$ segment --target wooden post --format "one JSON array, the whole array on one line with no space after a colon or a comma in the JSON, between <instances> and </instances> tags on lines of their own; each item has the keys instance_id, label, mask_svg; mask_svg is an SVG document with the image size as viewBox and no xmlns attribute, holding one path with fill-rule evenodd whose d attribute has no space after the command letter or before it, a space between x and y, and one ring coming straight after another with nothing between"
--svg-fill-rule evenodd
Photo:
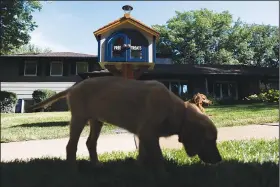
<instances>
[{"instance_id":1,"label":"wooden post","mask_svg":"<svg viewBox=\"0 0 280 187\"><path fill-rule=\"evenodd\" d=\"M133 69L131 64L122 64L122 76L126 79L134 79L134 74Z\"/></svg>"}]
</instances>

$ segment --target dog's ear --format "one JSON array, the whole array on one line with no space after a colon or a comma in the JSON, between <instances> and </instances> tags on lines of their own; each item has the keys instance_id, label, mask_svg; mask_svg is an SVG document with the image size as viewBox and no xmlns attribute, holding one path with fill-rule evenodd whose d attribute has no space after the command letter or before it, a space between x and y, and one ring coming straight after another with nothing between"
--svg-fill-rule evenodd
<instances>
[{"instance_id":1,"label":"dog's ear","mask_svg":"<svg viewBox=\"0 0 280 187\"><path fill-rule=\"evenodd\" d=\"M201 103L201 98L199 94L196 94L194 97L194 102L197 104Z\"/></svg>"}]
</instances>

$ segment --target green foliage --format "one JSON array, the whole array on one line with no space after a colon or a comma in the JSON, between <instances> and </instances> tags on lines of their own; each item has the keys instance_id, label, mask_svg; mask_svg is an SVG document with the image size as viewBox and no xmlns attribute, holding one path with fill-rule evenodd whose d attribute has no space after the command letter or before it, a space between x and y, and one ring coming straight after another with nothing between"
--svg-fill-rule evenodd
<instances>
[{"instance_id":1,"label":"green foliage","mask_svg":"<svg viewBox=\"0 0 280 187\"><path fill-rule=\"evenodd\" d=\"M176 15L170 19L163 25L157 25L151 26L160 33L160 38L157 44L157 52L164 54L172 54L172 57L175 63L196 64L237 64L270 67L279 67L279 28L276 26L254 24L250 25L242 22L238 19L237 21L233 21L232 16L228 11L218 13L205 9L183 12L176 11Z\"/></svg>"},{"instance_id":2,"label":"green foliage","mask_svg":"<svg viewBox=\"0 0 280 187\"><path fill-rule=\"evenodd\" d=\"M32 54L45 53L52 52L52 50L48 48L41 48L37 46L36 46L33 44L25 44L27 45L20 46L20 47L15 49L10 52L10 54Z\"/></svg>"},{"instance_id":3,"label":"green foliage","mask_svg":"<svg viewBox=\"0 0 280 187\"><path fill-rule=\"evenodd\" d=\"M56 92L51 90L45 89L37 89L39 90L35 90L32 94L33 100L35 103L38 103L44 100L45 100L50 97L56 94ZM51 111L51 106L46 106L45 108L41 109L38 110L40 111Z\"/></svg>"},{"instance_id":4,"label":"green foliage","mask_svg":"<svg viewBox=\"0 0 280 187\"><path fill-rule=\"evenodd\" d=\"M1 113L10 113L14 112L14 108L17 102L17 95L15 93L6 91L0 91L0 103Z\"/></svg>"},{"instance_id":5,"label":"green foliage","mask_svg":"<svg viewBox=\"0 0 280 187\"><path fill-rule=\"evenodd\" d=\"M258 94L254 94L247 97L245 98L248 100L253 101L268 102L270 103L275 102L275 103L279 102L279 90L271 89L270 90L264 91Z\"/></svg>"},{"instance_id":6,"label":"green foliage","mask_svg":"<svg viewBox=\"0 0 280 187\"><path fill-rule=\"evenodd\" d=\"M30 39L29 32L34 30L37 26L33 19L32 13L36 10L41 10L42 6L40 1L34 1L28 0L30 1L14 0L10 0L6 1L2 1L1 4L1 41L2 45L0 51L1 54L9 54L12 49L18 48L23 45L28 43Z\"/></svg>"}]
</instances>

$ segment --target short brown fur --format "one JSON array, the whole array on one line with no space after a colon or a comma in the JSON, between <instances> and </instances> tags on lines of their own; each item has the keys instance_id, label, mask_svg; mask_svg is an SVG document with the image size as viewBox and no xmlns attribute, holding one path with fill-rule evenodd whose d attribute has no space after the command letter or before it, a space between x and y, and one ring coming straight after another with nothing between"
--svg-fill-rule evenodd
<instances>
[{"instance_id":1,"label":"short brown fur","mask_svg":"<svg viewBox=\"0 0 280 187\"><path fill-rule=\"evenodd\" d=\"M208 97L203 94L199 93L198 93L194 95L193 98L185 102L186 103L192 103L196 105L200 110L203 113L205 113L205 108L204 110L203 104L212 104L212 101L207 98Z\"/></svg>"},{"instance_id":2,"label":"short brown fur","mask_svg":"<svg viewBox=\"0 0 280 187\"><path fill-rule=\"evenodd\" d=\"M211 163L216 163L222 160L216 145L217 130L212 121L195 107L190 104L185 104L184 101L171 92L161 83L157 81L148 81L128 80L118 77L108 77L100 77L87 79L52 97L29 108L32 110L48 105L63 97L67 97L69 108L71 112L70 131L70 137L66 147L67 159L70 163L74 164L76 160L76 155L78 140L85 125L89 120L90 128L90 134L86 143L89 153L91 161L94 165L98 163L98 158L96 150L97 141L103 124L102 122L107 122L125 129L138 136L139 140L139 154L138 159L139 163L149 166L153 166L160 171L164 171L163 158L159 143L159 137L165 137L173 135L178 135L186 150L187 154L191 156L198 155L204 162Z\"/></svg>"}]
</instances>

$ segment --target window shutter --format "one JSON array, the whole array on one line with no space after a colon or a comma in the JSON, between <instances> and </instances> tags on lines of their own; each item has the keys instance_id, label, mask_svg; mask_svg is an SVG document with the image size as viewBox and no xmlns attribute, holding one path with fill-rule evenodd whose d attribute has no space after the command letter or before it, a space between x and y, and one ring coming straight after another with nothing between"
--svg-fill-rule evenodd
<instances>
[{"instance_id":1,"label":"window shutter","mask_svg":"<svg viewBox=\"0 0 280 187\"><path fill-rule=\"evenodd\" d=\"M42 74L42 63L39 59L39 61L37 61L37 76L41 76Z\"/></svg>"},{"instance_id":2,"label":"window shutter","mask_svg":"<svg viewBox=\"0 0 280 187\"><path fill-rule=\"evenodd\" d=\"M64 61L63 64L63 76L68 76L69 74L69 70L67 61Z\"/></svg>"},{"instance_id":3,"label":"window shutter","mask_svg":"<svg viewBox=\"0 0 280 187\"><path fill-rule=\"evenodd\" d=\"M45 71L45 75L48 76L50 75L50 62L48 61L46 62Z\"/></svg>"},{"instance_id":4,"label":"window shutter","mask_svg":"<svg viewBox=\"0 0 280 187\"><path fill-rule=\"evenodd\" d=\"M24 74L24 68L25 62L22 60L20 60L19 63L19 76L23 76Z\"/></svg>"},{"instance_id":5,"label":"window shutter","mask_svg":"<svg viewBox=\"0 0 280 187\"><path fill-rule=\"evenodd\" d=\"M76 75L76 62L71 62L71 66L70 64L71 68L71 73L72 75Z\"/></svg>"}]
</instances>

